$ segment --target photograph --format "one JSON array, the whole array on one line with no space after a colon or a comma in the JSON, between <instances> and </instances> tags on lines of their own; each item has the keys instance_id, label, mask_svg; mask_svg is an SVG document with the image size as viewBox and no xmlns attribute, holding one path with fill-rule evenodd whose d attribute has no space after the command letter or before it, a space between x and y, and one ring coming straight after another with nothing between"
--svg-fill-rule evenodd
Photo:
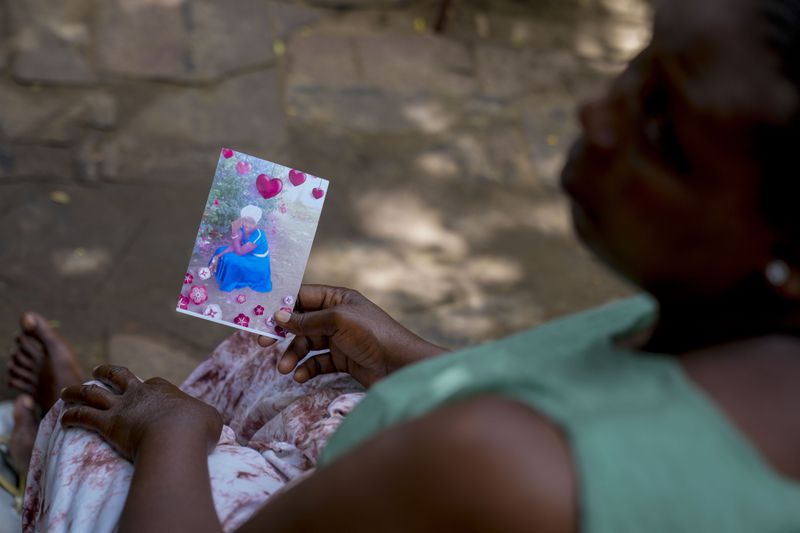
<instances>
[{"instance_id":1,"label":"photograph","mask_svg":"<svg viewBox=\"0 0 800 533\"><path fill-rule=\"evenodd\" d=\"M179 312L274 338L283 338L287 333L274 322L273 315L280 310L293 311L328 188L328 181L301 171L223 147L184 278L176 309Z\"/></svg>"}]
</instances>

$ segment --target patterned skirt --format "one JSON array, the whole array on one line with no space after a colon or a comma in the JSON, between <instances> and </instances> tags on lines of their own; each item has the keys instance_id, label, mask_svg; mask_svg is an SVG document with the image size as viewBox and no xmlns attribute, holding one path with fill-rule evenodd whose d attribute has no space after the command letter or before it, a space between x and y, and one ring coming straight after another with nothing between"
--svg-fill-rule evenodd
<instances>
[{"instance_id":1,"label":"patterned skirt","mask_svg":"<svg viewBox=\"0 0 800 533\"><path fill-rule=\"evenodd\" d=\"M333 431L364 395L364 389L348 375L334 374L318 377L302 385L276 371L277 359L287 346L286 339L266 349L258 345L254 334L237 332L221 344L182 384L181 389L215 407L220 413L225 424L217 448L207 457L214 504L225 531L235 530L251 516L274 494L313 470L320 452ZM121 457L96 433L77 428L63 429L58 421L64 404L59 400L44 418L39 428L29 470L22 519L24 532L115 531L123 508L133 472L133 465Z\"/></svg>"}]
</instances>

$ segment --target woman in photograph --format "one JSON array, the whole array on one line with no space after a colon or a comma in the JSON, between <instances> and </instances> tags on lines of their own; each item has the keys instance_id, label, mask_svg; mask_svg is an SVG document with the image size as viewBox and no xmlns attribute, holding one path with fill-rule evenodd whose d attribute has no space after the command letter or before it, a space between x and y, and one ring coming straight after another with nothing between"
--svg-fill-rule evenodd
<instances>
[{"instance_id":1,"label":"woman in photograph","mask_svg":"<svg viewBox=\"0 0 800 533\"><path fill-rule=\"evenodd\" d=\"M261 209L253 205L248 205L241 210L239 219L234 220L231 225L231 244L217 248L209 264L219 284L220 291L228 292L243 288L249 288L257 292L265 293L272 291L269 251L269 245L264 231L256 227L263 214Z\"/></svg>"}]
</instances>

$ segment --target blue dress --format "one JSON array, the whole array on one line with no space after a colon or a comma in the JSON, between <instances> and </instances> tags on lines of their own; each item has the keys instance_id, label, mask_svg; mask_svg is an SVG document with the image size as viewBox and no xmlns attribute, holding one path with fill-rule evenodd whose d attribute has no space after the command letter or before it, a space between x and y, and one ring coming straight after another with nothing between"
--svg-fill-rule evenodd
<instances>
[{"instance_id":1,"label":"blue dress","mask_svg":"<svg viewBox=\"0 0 800 533\"><path fill-rule=\"evenodd\" d=\"M266 236L261 229L256 229L246 238L242 229L242 244L253 242L256 246L250 253L239 256L234 251L220 257L215 276L219 284L220 290L226 292L248 287L255 291L264 293L272 291L269 251L269 247ZM226 250L230 246L220 246L214 253L214 257Z\"/></svg>"}]
</instances>

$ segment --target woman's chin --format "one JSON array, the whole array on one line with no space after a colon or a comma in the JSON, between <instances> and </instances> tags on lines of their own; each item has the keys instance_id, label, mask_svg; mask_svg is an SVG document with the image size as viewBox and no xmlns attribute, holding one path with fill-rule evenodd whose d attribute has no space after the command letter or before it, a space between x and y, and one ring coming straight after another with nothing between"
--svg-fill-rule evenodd
<instances>
[{"instance_id":1,"label":"woman's chin","mask_svg":"<svg viewBox=\"0 0 800 533\"><path fill-rule=\"evenodd\" d=\"M576 203L572 201L571 208L572 223L575 233L584 246L602 263L614 271L619 272L616 264L610 256L606 240L603 238L599 224L596 219L592 217Z\"/></svg>"},{"instance_id":2,"label":"woman's chin","mask_svg":"<svg viewBox=\"0 0 800 533\"><path fill-rule=\"evenodd\" d=\"M590 248L594 248L593 244L596 239L597 234L595 222L580 205L573 201L570 205L572 224L576 234L583 243Z\"/></svg>"}]
</instances>

